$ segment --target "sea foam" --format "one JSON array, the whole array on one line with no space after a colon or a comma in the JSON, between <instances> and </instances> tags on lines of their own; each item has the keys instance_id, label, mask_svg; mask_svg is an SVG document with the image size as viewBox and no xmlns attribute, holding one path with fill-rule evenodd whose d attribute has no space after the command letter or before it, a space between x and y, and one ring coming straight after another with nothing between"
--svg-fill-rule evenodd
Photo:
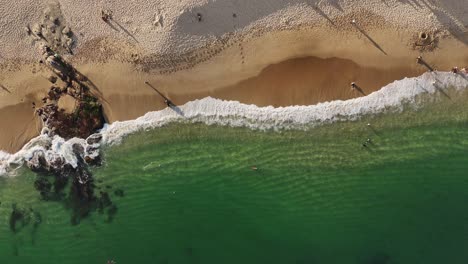
<instances>
[{"instance_id":1,"label":"sea foam","mask_svg":"<svg viewBox=\"0 0 468 264\"><path fill-rule=\"evenodd\" d=\"M245 127L262 130L277 129L308 129L320 124L349 120L355 120L364 115L383 113L387 111L402 111L405 105L411 105L417 107L417 99L420 94L433 94L443 89L450 87L460 90L468 88L468 76L464 74L456 74L445 72L428 72L418 77L399 80L387 85L379 90L366 96L348 100L327 102L309 106L269 107L260 107L253 105L248 105L235 101L225 101L209 97L189 102L181 106L148 113L134 120L106 124L100 132L102 139L100 143L89 144L88 140L75 138L66 141L58 136L50 136L48 130L44 129L41 135L33 139L14 155L0 151L0 175L14 175L15 169L26 163L32 163L39 157L48 164L52 164L58 160L63 163L76 167L79 158L84 158L84 155L97 155L96 152L84 153L79 157L73 150L74 146L81 145L83 149L98 149L100 144L111 145L120 143L125 136L139 131L157 128L172 122L183 122L211 124L236 127Z\"/></svg>"}]
</instances>

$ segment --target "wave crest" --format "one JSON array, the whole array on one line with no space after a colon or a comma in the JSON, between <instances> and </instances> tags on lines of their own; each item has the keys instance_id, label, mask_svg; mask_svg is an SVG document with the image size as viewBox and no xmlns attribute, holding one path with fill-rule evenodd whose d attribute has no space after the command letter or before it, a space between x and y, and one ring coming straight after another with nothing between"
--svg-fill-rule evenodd
<instances>
[{"instance_id":1,"label":"wave crest","mask_svg":"<svg viewBox=\"0 0 468 264\"><path fill-rule=\"evenodd\" d=\"M134 120L117 122L104 126L99 135L93 135L86 140L76 138L65 140L56 135L52 136L48 129L43 129L42 134L33 139L14 155L0 151L0 175L14 175L14 171L25 163L32 168L40 165L54 168L58 166L71 166L75 168L81 158L95 158L99 153L100 143L107 145L118 144L126 136L138 131L156 128L174 122L186 122L237 127L245 127L262 130L275 129L306 129L321 124L349 120L354 120L364 115L382 113L386 111L402 111L405 104L417 106L417 97L422 94L432 94L441 89L452 87L459 90L468 88L468 78L466 74L456 74L444 72L429 72L417 77L396 81L369 95L344 101L339 100L308 106L292 106L275 108L271 106L263 107L248 105L235 101L226 101L209 97L189 102L182 106L147 113L143 116Z\"/></svg>"}]
</instances>

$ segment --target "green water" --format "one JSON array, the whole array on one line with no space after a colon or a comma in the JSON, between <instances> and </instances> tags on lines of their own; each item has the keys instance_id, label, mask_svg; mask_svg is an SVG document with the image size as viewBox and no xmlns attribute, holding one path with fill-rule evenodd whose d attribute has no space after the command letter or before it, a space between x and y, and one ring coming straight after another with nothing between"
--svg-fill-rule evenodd
<instances>
[{"instance_id":1,"label":"green water","mask_svg":"<svg viewBox=\"0 0 468 264\"><path fill-rule=\"evenodd\" d=\"M432 105L430 109L410 110L404 113L364 118L358 121L323 126L307 131L266 132L193 124L174 124L157 130L142 132L127 138L123 144L105 150L105 166L93 169L98 187L109 192L118 210L111 222L106 214L94 213L76 226L70 225L70 211L59 202L43 202L33 186L35 174L24 169L18 177L0 180L0 263L104 263L111 258L120 263L409 263L468 263L468 111L463 103L446 99ZM11 232L8 224L12 203L40 212L42 221L36 230L30 224L16 233ZM373 141L367 148L360 146L368 137ZM112 192L117 189L125 190L121 198Z\"/></svg>"}]
</instances>

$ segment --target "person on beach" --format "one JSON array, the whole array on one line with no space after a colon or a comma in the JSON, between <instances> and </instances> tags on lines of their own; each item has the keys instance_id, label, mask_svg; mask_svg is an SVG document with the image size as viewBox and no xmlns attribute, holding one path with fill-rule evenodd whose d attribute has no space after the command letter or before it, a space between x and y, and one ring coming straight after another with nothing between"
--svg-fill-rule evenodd
<instances>
[{"instance_id":1,"label":"person on beach","mask_svg":"<svg viewBox=\"0 0 468 264\"><path fill-rule=\"evenodd\" d=\"M422 63L422 56L418 56L417 59L417 63L420 64Z\"/></svg>"},{"instance_id":2,"label":"person on beach","mask_svg":"<svg viewBox=\"0 0 468 264\"><path fill-rule=\"evenodd\" d=\"M103 21L107 23L108 22L112 19L112 11L108 10L101 10L101 17Z\"/></svg>"}]
</instances>

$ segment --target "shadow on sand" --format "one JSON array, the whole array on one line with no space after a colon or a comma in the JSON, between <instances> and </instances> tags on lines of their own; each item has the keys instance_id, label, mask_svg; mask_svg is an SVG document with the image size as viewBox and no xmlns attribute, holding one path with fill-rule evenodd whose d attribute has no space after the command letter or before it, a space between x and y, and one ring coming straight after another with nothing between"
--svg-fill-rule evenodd
<instances>
[{"instance_id":1,"label":"shadow on sand","mask_svg":"<svg viewBox=\"0 0 468 264\"><path fill-rule=\"evenodd\" d=\"M11 93L11 91L1 84L0 83L0 88L5 91L9 93Z\"/></svg>"},{"instance_id":2,"label":"shadow on sand","mask_svg":"<svg viewBox=\"0 0 468 264\"><path fill-rule=\"evenodd\" d=\"M164 100L165 104L179 115L184 117L185 116L182 110L168 98L164 95L157 89L151 84L147 81L145 81L145 84L151 88L159 94Z\"/></svg>"},{"instance_id":3,"label":"shadow on sand","mask_svg":"<svg viewBox=\"0 0 468 264\"><path fill-rule=\"evenodd\" d=\"M118 22L116 20L112 19L111 19L107 21L104 21L114 30L119 32L122 31L130 37L137 43L139 43L139 42L132 33L131 33L124 27ZM116 24L114 25L117 25L117 27L112 24L112 22ZM120 27L120 31L119 29Z\"/></svg>"},{"instance_id":4,"label":"shadow on sand","mask_svg":"<svg viewBox=\"0 0 468 264\"><path fill-rule=\"evenodd\" d=\"M372 39L358 24L354 23L352 23L356 29L368 39L376 48L380 50L383 54L388 55L379 44Z\"/></svg>"}]
</instances>

